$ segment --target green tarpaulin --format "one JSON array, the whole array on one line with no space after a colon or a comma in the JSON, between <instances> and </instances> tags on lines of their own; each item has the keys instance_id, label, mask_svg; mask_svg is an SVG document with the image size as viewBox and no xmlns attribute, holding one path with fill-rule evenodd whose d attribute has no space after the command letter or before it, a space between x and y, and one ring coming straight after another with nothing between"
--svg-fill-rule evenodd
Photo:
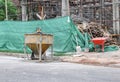
<instances>
[{"instance_id":1,"label":"green tarpaulin","mask_svg":"<svg viewBox=\"0 0 120 82\"><path fill-rule=\"evenodd\" d=\"M91 39L89 37L86 33L85 35L81 34L74 24L70 18L71 17L61 17L63 18L58 18L46 20L40 21L29 21L25 22L17 21L1 21L0 24L0 51L18 52L23 52L24 48L24 34L29 33L35 33L37 28L39 28L41 29L43 33L52 34L54 37L54 51L57 52L74 52L78 42L79 47L80 45L83 50L86 46L90 48L91 51L93 48L93 44L91 44L89 40ZM112 49L113 50L117 50L116 48Z\"/></svg>"}]
</instances>

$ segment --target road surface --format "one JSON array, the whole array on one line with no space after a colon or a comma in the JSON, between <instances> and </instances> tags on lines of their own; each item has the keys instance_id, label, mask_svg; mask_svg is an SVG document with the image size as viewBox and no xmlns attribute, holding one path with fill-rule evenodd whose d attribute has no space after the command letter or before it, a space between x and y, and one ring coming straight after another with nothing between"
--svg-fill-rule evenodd
<instances>
[{"instance_id":1,"label":"road surface","mask_svg":"<svg viewBox=\"0 0 120 82\"><path fill-rule=\"evenodd\" d=\"M6 56L0 56L0 82L120 82L120 69L118 68L114 68L98 66L93 66L77 64L72 63L58 62L48 62L44 63L28 62L22 60L24 59L14 57Z\"/></svg>"}]
</instances>

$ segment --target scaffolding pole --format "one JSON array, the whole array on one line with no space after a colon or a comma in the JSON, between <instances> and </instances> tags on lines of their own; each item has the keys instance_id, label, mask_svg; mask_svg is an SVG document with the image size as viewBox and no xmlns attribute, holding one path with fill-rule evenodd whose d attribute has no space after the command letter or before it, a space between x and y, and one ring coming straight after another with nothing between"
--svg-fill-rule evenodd
<instances>
[{"instance_id":1,"label":"scaffolding pole","mask_svg":"<svg viewBox=\"0 0 120 82\"><path fill-rule=\"evenodd\" d=\"M8 20L8 6L7 5L8 1L6 0L5 1L5 10L6 16L5 20Z\"/></svg>"},{"instance_id":2,"label":"scaffolding pole","mask_svg":"<svg viewBox=\"0 0 120 82\"><path fill-rule=\"evenodd\" d=\"M22 12L22 21L27 21L27 9L26 5L27 1L26 0L22 0L21 2Z\"/></svg>"},{"instance_id":3,"label":"scaffolding pole","mask_svg":"<svg viewBox=\"0 0 120 82\"><path fill-rule=\"evenodd\" d=\"M70 8L69 4L69 0L62 0L62 16L69 16L70 15L70 11L69 6Z\"/></svg>"},{"instance_id":4,"label":"scaffolding pole","mask_svg":"<svg viewBox=\"0 0 120 82\"><path fill-rule=\"evenodd\" d=\"M116 0L113 0L113 20L119 20L119 3L118 2L120 1ZM113 21L113 28L114 34L119 34L120 32L120 26L119 21Z\"/></svg>"}]
</instances>

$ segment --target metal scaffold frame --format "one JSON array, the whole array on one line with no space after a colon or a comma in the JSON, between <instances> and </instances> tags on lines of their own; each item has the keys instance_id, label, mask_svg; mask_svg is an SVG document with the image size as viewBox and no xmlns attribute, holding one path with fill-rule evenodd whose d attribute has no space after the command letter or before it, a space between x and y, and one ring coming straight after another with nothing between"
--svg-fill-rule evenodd
<instances>
[{"instance_id":1,"label":"metal scaffold frame","mask_svg":"<svg viewBox=\"0 0 120 82\"><path fill-rule=\"evenodd\" d=\"M36 15L36 13L46 19L53 18L61 16L65 16L67 15L71 16L72 15L76 15L77 17L81 17L89 20L90 21L100 23L102 25L108 26L108 27L113 29L114 33L114 34L118 34L120 33L119 24L119 18L120 20L119 14L119 10L120 12L119 7L120 7L119 4L120 2L117 0L67 0L67 3L65 2L66 0L27 0L27 2L24 2L24 6L22 3L21 5L23 18L21 19L26 20L37 20L41 19ZM23 1L25 0L21 0L19 1ZM65 4L67 5L62 5ZM41 8L43 9L40 9Z\"/></svg>"}]
</instances>

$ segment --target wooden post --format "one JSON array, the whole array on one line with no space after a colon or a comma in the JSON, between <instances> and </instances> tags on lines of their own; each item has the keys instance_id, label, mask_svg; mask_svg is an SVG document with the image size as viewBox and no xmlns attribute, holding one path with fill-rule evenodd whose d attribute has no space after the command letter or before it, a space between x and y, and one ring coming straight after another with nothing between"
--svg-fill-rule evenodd
<instances>
[{"instance_id":1,"label":"wooden post","mask_svg":"<svg viewBox=\"0 0 120 82\"><path fill-rule=\"evenodd\" d=\"M42 55L42 35L40 33L40 39L39 52L39 60L41 63L42 57L41 59Z\"/></svg>"},{"instance_id":2,"label":"wooden post","mask_svg":"<svg viewBox=\"0 0 120 82\"><path fill-rule=\"evenodd\" d=\"M51 60L53 60L53 43L51 46Z\"/></svg>"},{"instance_id":3,"label":"wooden post","mask_svg":"<svg viewBox=\"0 0 120 82\"><path fill-rule=\"evenodd\" d=\"M69 0L62 0L62 16L69 16L70 14L69 4Z\"/></svg>"},{"instance_id":4,"label":"wooden post","mask_svg":"<svg viewBox=\"0 0 120 82\"><path fill-rule=\"evenodd\" d=\"M4 20L8 20L8 5L7 7L8 2L9 1L5 0L5 7L6 19Z\"/></svg>"},{"instance_id":5,"label":"wooden post","mask_svg":"<svg viewBox=\"0 0 120 82\"><path fill-rule=\"evenodd\" d=\"M22 14L22 21L27 21L27 7L26 6L27 0L21 0L21 4Z\"/></svg>"},{"instance_id":6,"label":"wooden post","mask_svg":"<svg viewBox=\"0 0 120 82\"><path fill-rule=\"evenodd\" d=\"M24 45L24 53L26 56L28 60L29 58L29 57L26 51L26 42Z\"/></svg>"},{"instance_id":7,"label":"wooden post","mask_svg":"<svg viewBox=\"0 0 120 82\"><path fill-rule=\"evenodd\" d=\"M112 0L113 6L113 28L114 34L120 34L120 29L119 26L120 28L119 16L120 18L119 13L119 0Z\"/></svg>"},{"instance_id":8,"label":"wooden post","mask_svg":"<svg viewBox=\"0 0 120 82\"><path fill-rule=\"evenodd\" d=\"M24 53L26 56L26 44L24 44Z\"/></svg>"}]
</instances>

